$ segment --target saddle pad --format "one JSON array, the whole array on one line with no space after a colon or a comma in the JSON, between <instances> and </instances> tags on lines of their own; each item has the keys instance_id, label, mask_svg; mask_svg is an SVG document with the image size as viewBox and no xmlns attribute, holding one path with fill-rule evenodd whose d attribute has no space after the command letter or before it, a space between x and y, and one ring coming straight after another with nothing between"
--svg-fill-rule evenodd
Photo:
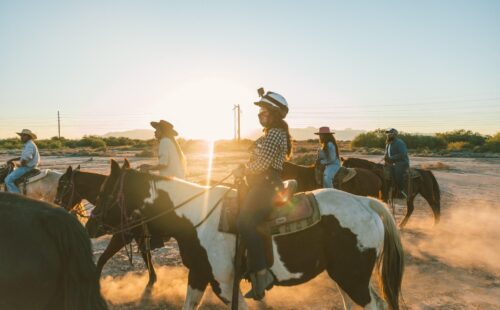
<instances>
[{"instance_id":1,"label":"saddle pad","mask_svg":"<svg viewBox=\"0 0 500 310\"><path fill-rule=\"evenodd\" d=\"M31 183L39 180L42 179L47 176L49 170L48 169L42 170L35 169L20 177L22 178L17 179L15 183L18 185Z\"/></svg>"},{"instance_id":2,"label":"saddle pad","mask_svg":"<svg viewBox=\"0 0 500 310\"><path fill-rule=\"evenodd\" d=\"M275 206L268 220L265 225L272 235L279 235L293 233L307 228L317 223L320 219L320 215L316 200L311 192L295 194L287 203L279 206ZM225 197L223 204L219 224L219 231L233 234L237 233L236 225L238 210L237 197Z\"/></svg>"}]
</instances>

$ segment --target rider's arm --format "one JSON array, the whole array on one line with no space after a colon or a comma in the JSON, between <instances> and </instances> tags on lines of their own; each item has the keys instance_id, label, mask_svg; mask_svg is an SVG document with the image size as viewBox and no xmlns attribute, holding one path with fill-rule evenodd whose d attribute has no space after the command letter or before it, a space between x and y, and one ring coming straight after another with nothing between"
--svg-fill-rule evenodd
<instances>
[{"instance_id":1,"label":"rider's arm","mask_svg":"<svg viewBox=\"0 0 500 310\"><path fill-rule=\"evenodd\" d=\"M336 155L336 150L335 146L332 142L328 142L327 146L328 150L328 157L320 160L320 163L324 165L334 164Z\"/></svg>"},{"instance_id":2,"label":"rider's arm","mask_svg":"<svg viewBox=\"0 0 500 310\"><path fill-rule=\"evenodd\" d=\"M8 163L20 160L21 158L22 157L17 157L15 158L10 159L6 162Z\"/></svg>"}]
</instances>

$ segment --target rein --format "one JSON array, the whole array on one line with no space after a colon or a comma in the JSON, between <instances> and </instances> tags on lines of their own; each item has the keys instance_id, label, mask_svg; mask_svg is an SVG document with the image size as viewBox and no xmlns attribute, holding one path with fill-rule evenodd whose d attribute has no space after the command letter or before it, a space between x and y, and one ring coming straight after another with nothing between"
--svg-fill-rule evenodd
<instances>
[{"instance_id":1,"label":"rein","mask_svg":"<svg viewBox=\"0 0 500 310\"><path fill-rule=\"evenodd\" d=\"M190 202L211 190L217 186L221 184L230 177L232 176L232 173L228 175L221 180L216 183L208 188L196 194L170 209L164 211L146 219L143 218L139 210L135 210L134 213L138 213L141 217L140 219L132 222L127 222L128 217L126 216L126 212L124 204L123 184L124 174L122 173L119 183L115 185L115 189L119 186L120 191L116 199L110 208L115 205L118 204L121 210L122 218L122 223L121 228L117 230L112 230L108 232L111 234L121 234L123 233L144 225L154 220L170 213L184 206ZM194 226L195 229L202 225L220 204L220 203L233 188L234 187L230 187L215 204L212 208L207 214L199 223Z\"/></svg>"}]
</instances>

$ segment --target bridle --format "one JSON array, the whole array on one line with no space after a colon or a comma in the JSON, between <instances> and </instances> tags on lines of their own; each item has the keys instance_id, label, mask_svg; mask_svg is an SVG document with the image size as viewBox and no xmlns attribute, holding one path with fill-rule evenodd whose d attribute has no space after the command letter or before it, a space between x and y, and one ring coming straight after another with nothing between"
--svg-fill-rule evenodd
<instances>
[{"instance_id":1,"label":"bridle","mask_svg":"<svg viewBox=\"0 0 500 310\"><path fill-rule=\"evenodd\" d=\"M195 199L201 196L222 183L234 174L231 173L216 183L200 192L194 195L175 206L148 218L144 217L143 212L146 206L145 204L139 209L134 210L130 217L127 213L125 205L125 199L123 190L125 173L122 172L117 183L116 182L112 192L113 193L119 190L115 198L111 193L111 197L113 201L109 206L105 204L103 210L97 215L91 215L91 218L98 219L101 227L107 226L114 229L108 230L108 233L113 234L123 233L138 227L147 227L147 223L173 212L184 206ZM120 228L118 229L104 223L102 219L106 217L108 211L117 205L120 210ZM201 221L193 227L196 229L203 224L215 210L226 196L234 187L229 187L228 189L214 205ZM153 186L156 186L156 182L152 180ZM157 192L155 188L153 192ZM134 218L133 221L129 219Z\"/></svg>"}]
</instances>

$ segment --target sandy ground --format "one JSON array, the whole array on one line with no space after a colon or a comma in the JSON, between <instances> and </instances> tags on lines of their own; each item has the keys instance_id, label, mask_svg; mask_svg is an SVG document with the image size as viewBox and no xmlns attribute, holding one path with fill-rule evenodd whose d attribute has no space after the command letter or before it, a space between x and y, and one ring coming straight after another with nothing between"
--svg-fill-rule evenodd
<instances>
[{"instance_id":1,"label":"sandy ground","mask_svg":"<svg viewBox=\"0 0 500 310\"><path fill-rule=\"evenodd\" d=\"M412 158L412 165L430 166L440 162L448 168L434 171L442 192L442 221L437 227L433 227L433 220L430 208L422 198L417 198L415 211L402 235L406 256L406 269L402 288L405 305L409 309L500 309L500 159L427 158ZM105 266L101 282L102 290L112 309L180 309L185 295L187 272L181 263L175 241L169 241L164 248L154 251L153 256L158 276L158 281L149 299L141 298L147 279L147 273L139 254L134 253L132 266L123 249ZM251 309L342 309L342 303L334 283L324 273L309 283L291 288L272 288L263 303L249 302ZM46 168L64 169L67 165L82 163L82 169L105 173L109 170L109 158L67 157L50 157L43 160ZM211 178L216 180L222 178L238 163L245 159L240 153L220 153L215 156ZM194 182L206 179L208 157L201 154L188 155L190 173L188 178ZM201 309L227 309L224 305L215 298L211 290L207 289ZM109 235L93 241L96 260L105 248ZM396 217L399 222L402 218L406 208L399 202ZM133 166L153 160L132 158ZM380 160L380 156L359 156L376 161ZM6 159L0 154L0 163ZM242 283L243 290L249 286Z\"/></svg>"}]
</instances>

